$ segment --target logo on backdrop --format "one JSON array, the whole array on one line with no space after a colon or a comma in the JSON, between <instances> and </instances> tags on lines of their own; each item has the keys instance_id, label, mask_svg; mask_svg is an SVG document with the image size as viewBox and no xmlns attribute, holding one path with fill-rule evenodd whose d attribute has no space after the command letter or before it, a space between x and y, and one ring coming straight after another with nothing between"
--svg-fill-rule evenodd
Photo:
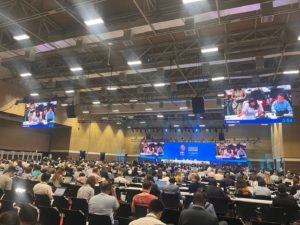
<instances>
[{"instance_id":1,"label":"logo on backdrop","mask_svg":"<svg viewBox=\"0 0 300 225\"><path fill-rule=\"evenodd\" d=\"M186 149L185 145L181 145L180 148L180 155L183 156Z\"/></svg>"}]
</instances>

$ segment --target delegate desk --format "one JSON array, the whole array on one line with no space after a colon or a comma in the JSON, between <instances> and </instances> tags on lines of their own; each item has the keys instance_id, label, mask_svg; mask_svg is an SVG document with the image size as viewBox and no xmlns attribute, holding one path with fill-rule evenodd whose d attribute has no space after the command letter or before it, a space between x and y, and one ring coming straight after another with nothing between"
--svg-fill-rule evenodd
<instances>
[{"instance_id":1,"label":"delegate desk","mask_svg":"<svg viewBox=\"0 0 300 225\"><path fill-rule=\"evenodd\" d=\"M272 200L263 200L259 199L245 198L230 197L231 200L235 202L241 202L252 203L257 204L270 205L272 204Z\"/></svg>"}]
</instances>

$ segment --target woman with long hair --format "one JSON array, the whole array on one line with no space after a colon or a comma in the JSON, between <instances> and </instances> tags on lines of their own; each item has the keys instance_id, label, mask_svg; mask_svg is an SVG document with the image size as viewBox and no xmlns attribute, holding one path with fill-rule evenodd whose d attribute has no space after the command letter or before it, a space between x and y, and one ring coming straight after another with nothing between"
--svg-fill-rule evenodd
<instances>
[{"instance_id":1,"label":"woman with long hair","mask_svg":"<svg viewBox=\"0 0 300 225\"><path fill-rule=\"evenodd\" d=\"M59 167L59 169L58 167L53 177L52 178L52 182L54 186L55 187L59 187L63 186L61 185L63 182L63 175L64 169Z\"/></svg>"},{"instance_id":2,"label":"woman with long hair","mask_svg":"<svg viewBox=\"0 0 300 225\"><path fill-rule=\"evenodd\" d=\"M262 116L264 114L264 110L261 104L260 105L256 99L250 98L247 103L246 101L243 105L242 111L238 114L238 117L244 116L248 117L252 117L254 118L258 116Z\"/></svg>"}]
</instances>

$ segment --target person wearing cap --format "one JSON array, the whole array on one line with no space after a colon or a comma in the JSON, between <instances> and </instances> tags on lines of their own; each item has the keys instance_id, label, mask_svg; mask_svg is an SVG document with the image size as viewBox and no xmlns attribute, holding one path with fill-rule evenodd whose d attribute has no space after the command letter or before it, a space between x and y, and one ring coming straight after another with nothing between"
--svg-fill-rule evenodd
<instances>
[{"instance_id":1,"label":"person wearing cap","mask_svg":"<svg viewBox=\"0 0 300 225\"><path fill-rule=\"evenodd\" d=\"M164 209L164 205L163 204L160 200L156 199L155 199L151 201L148 208L148 212L146 216L133 221L128 225L165 225L165 223L161 222L160 219L162 215Z\"/></svg>"},{"instance_id":2,"label":"person wearing cap","mask_svg":"<svg viewBox=\"0 0 300 225\"><path fill-rule=\"evenodd\" d=\"M4 170L4 174L0 175L0 188L4 191L8 191L12 190L12 182L13 182L12 178L15 174L16 170L15 167L11 166L5 171Z\"/></svg>"}]
</instances>

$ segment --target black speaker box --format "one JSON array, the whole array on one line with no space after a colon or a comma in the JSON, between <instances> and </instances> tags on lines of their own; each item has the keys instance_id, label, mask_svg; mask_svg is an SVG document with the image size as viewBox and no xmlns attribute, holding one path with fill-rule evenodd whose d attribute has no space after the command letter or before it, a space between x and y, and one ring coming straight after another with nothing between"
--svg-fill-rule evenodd
<instances>
[{"instance_id":1,"label":"black speaker box","mask_svg":"<svg viewBox=\"0 0 300 225\"><path fill-rule=\"evenodd\" d=\"M223 132L219 133L219 141L225 141L225 136Z\"/></svg>"},{"instance_id":2,"label":"black speaker box","mask_svg":"<svg viewBox=\"0 0 300 225\"><path fill-rule=\"evenodd\" d=\"M202 97L195 97L197 98L192 98L192 105L193 113L196 114L204 114L205 112L204 102L204 98Z\"/></svg>"},{"instance_id":3,"label":"black speaker box","mask_svg":"<svg viewBox=\"0 0 300 225\"><path fill-rule=\"evenodd\" d=\"M68 105L66 109L67 115L67 117L70 118L76 118L75 106L73 105L69 105L69 107Z\"/></svg>"},{"instance_id":4,"label":"black speaker box","mask_svg":"<svg viewBox=\"0 0 300 225\"><path fill-rule=\"evenodd\" d=\"M105 161L105 152L101 152L100 155L100 161Z\"/></svg>"}]
</instances>

